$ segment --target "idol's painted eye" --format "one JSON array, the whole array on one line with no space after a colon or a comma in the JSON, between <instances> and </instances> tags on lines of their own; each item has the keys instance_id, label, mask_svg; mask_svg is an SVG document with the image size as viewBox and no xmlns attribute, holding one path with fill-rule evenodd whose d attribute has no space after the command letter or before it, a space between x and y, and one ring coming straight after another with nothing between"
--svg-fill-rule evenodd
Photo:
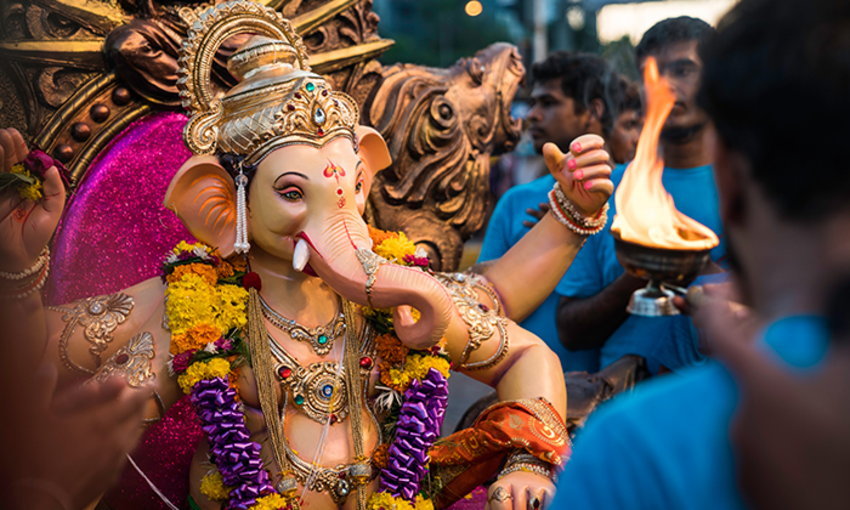
<instances>
[{"instance_id":1,"label":"idol's painted eye","mask_svg":"<svg viewBox=\"0 0 850 510\"><path fill-rule=\"evenodd\" d=\"M291 186L281 190L277 191L280 196L286 200L294 202L303 199L303 194L299 188Z\"/></svg>"},{"instance_id":2,"label":"idol's painted eye","mask_svg":"<svg viewBox=\"0 0 850 510\"><path fill-rule=\"evenodd\" d=\"M362 190L363 186L363 182L364 181L360 180L356 183L355 190L355 192L358 193Z\"/></svg>"}]
</instances>

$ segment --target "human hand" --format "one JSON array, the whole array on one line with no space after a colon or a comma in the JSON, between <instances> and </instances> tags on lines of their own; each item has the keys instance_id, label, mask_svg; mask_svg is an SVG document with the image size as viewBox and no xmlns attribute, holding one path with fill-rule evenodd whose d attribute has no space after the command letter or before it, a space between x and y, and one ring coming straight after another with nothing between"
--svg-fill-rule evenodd
<instances>
[{"instance_id":1,"label":"human hand","mask_svg":"<svg viewBox=\"0 0 850 510\"><path fill-rule=\"evenodd\" d=\"M548 203L541 202L536 209L534 208L527 208L525 212L534 218L534 221L526 220L523 221L523 225L527 228L531 228L539 222L549 211L550 207Z\"/></svg>"},{"instance_id":2,"label":"human hand","mask_svg":"<svg viewBox=\"0 0 850 510\"><path fill-rule=\"evenodd\" d=\"M491 485L488 491L488 502L485 510L535 510L543 508L552 502L555 492L555 486L549 478L539 474L522 471L515 471L501 477Z\"/></svg>"},{"instance_id":3,"label":"human hand","mask_svg":"<svg viewBox=\"0 0 850 510\"><path fill-rule=\"evenodd\" d=\"M100 383L88 383L68 388L55 394L56 368L46 365L15 391L20 394L13 403L15 420L4 451L4 463L11 473L9 496L10 508L56 508L57 502L68 508L82 508L91 503L110 487L117 477L129 451L134 447L142 432L142 420L145 402L150 396L150 388L133 389L122 378L114 377Z\"/></svg>"},{"instance_id":4,"label":"human hand","mask_svg":"<svg viewBox=\"0 0 850 510\"><path fill-rule=\"evenodd\" d=\"M58 169L54 166L46 171L43 184L43 197L36 202L21 198L16 191L6 190L0 197L0 270L10 272L18 272L31 267L50 239L59 221L65 202L65 189ZM0 172L10 172L13 166L23 161L29 153L23 138L16 129L0 129Z\"/></svg>"},{"instance_id":5,"label":"human hand","mask_svg":"<svg viewBox=\"0 0 850 510\"><path fill-rule=\"evenodd\" d=\"M543 156L549 170L558 182L563 192L583 215L590 217L597 213L605 204L613 192L614 187L610 177L612 169L609 154L603 149L604 140L597 135L587 134L577 138L571 143L569 154L563 154L554 143L548 143L543 146Z\"/></svg>"},{"instance_id":6,"label":"human hand","mask_svg":"<svg viewBox=\"0 0 850 510\"><path fill-rule=\"evenodd\" d=\"M733 311L719 303L710 303L699 312L710 326L711 345L717 358L729 369L739 386L741 397L731 434L736 457L739 480L748 503L754 508L775 509L847 509L850 505L850 434L850 342L835 342L825 361L814 371L800 373L784 367L750 340L755 334L754 328L737 320Z\"/></svg>"}]
</instances>

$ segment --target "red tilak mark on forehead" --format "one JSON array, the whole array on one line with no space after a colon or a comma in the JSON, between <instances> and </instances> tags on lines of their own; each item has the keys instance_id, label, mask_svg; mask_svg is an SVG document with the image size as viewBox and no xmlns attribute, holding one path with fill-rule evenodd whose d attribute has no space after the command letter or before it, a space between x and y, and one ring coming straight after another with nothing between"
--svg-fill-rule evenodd
<instances>
[{"instance_id":1,"label":"red tilak mark on forehead","mask_svg":"<svg viewBox=\"0 0 850 510\"><path fill-rule=\"evenodd\" d=\"M330 162L326 168L324 169L323 174L326 178L336 177L337 178L346 176L345 170L341 167L331 162Z\"/></svg>"}]
</instances>

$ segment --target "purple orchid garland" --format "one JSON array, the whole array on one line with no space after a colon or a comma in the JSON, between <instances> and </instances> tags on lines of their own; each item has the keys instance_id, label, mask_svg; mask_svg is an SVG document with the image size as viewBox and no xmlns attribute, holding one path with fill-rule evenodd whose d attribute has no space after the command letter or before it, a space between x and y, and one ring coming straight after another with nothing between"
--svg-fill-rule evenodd
<instances>
[{"instance_id":1,"label":"purple orchid garland","mask_svg":"<svg viewBox=\"0 0 850 510\"><path fill-rule=\"evenodd\" d=\"M413 502L420 489L421 482L428 470L428 451L439 436L446 409L448 396L448 385L446 377L436 369L431 368L424 379L413 381L405 392L397 424L395 437L388 451L387 467L381 471L379 490Z\"/></svg>"},{"instance_id":2,"label":"purple orchid garland","mask_svg":"<svg viewBox=\"0 0 850 510\"><path fill-rule=\"evenodd\" d=\"M221 474L224 485L234 488L230 492L227 508L244 510L255 504L258 498L276 492L263 465L260 455L261 445L250 440L250 434L244 422L244 417L237 399L236 391L230 387L226 378L216 378L199 381L193 388L190 398L202 423L202 430L206 433L210 448L210 456Z\"/></svg>"}]
</instances>

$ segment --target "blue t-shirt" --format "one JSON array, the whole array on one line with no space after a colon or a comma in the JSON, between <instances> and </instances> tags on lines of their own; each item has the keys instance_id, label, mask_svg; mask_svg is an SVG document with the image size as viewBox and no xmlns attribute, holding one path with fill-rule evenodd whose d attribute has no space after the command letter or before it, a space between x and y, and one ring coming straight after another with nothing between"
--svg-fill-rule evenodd
<instances>
[{"instance_id":1,"label":"blue t-shirt","mask_svg":"<svg viewBox=\"0 0 850 510\"><path fill-rule=\"evenodd\" d=\"M601 406L579 434L572 457L561 476L552 509L647 509L708 510L745 508L736 482L736 467L729 437L729 430L739 397L737 385L725 368L713 361L702 365L644 383L631 394L621 396ZM811 368L820 363L827 351L829 339L824 319L811 316L797 316L778 320L765 330L762 341L766 356L772 356L797 369Z\"/></svg>"},{"instance_id":2,"label":"blue t-shirt","mask_svg":"<svg viewBox=\"0 0 850 510\"><path fill-rule=\"evenodd\" d=\"M697 334L689 318L683 316L661 317L646 317L630 315L601 348L599 365L603 368L625 355L636 354L646 358L651 373L657 373L661 365L675 371L694 364L704 359L699 350ZM597 294L617 279L624 271L617 259L610 227L617 210L613 195L609 201L609 221L604 231L590 237L557 287L555 292L563 297L584 298ZM711 165L685 169L665 168L662 178L663 185L673 198L676 207L679 211L713 230L720 239L720 244L711 251L711 258L722 265L725 254L725 245L719 211L718 194ZM622 165L614 169L611 176L616 187L622 180L626 167Z\"/></svg>"},{"instance_id":3,"label":"blue t-shirt","mask_svg":"<svg viewBox=\"0 0 850 510\"><path fill-rule=\"evenodd\" d=\"M523 221L534 219L525 212L528 208L537 209L539 204L548 202L547 194L556 181L553 176L547 175L529 183L513 187L499 200L489 222L478 261L483 262L499 258L503 255L531 229L523 225ZM570 352L559 341L556 325L556 314L559 297L553 292L539 307L520 324L524 328L536 334L559 356L564 371L584 370L592 373L598 370L598 350Z\"/></svg>"}]
</instances>

